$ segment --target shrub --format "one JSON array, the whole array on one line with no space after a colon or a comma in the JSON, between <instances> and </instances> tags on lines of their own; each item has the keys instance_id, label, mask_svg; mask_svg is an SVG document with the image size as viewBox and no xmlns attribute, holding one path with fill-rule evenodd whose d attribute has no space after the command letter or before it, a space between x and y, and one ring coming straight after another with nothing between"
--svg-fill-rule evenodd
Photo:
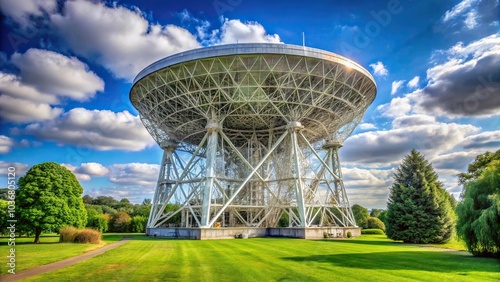
<instances>
[{"instance_id":1,"label":"shrub","mask_svg":"<svg viewBox=\"0 0 500 282\"><path fill-rule=\"evenodd\" d=\"M59 231L60 237L59 242L70 243L74 242L75 237L78 231L78 229L74 227L70 226L68 226L61 228Z\"/></svg>"},{"instance_id":2,"label":"shrub","mask_svg":"<svg viewBox=\"0 0 500 282\"><path fill-rule=\"evenodd\" d=\"M114 215L113 216L110 223L110 227L111 231L116 232L128 232L129 230L130 223L131 219L129 215L127 213L123 212L119 212Z\"/></svg>"},{"instance_id":3,"label":"shrub","mask_svg":"<svg viewBox=\"0 0 500 282\"><path fill-rule=\"evenodd\" d=\"M130 222L131 231L134 232L143 233L146 231L147 219L146 217L140 216L133 216Z\"/></svg>"},{"instance_id":4,"label":"shrub","mask_svg":"<svg viewBox=\"0 0 500 282\"><path fill-rule=\"evenodd\" d=\"M380 229L384 231L385 233L385 225L379 218L375 217L370 217L367 222L368 228L371 229Z\"/></svg>"},{"instance_id":5,"label":"shrub","mask_svg":"<svg viewBox=\"0 0 500 282\"><path fill-rule=\"evenodd\" d=\"M365 235L372 234L383 235L385 234L383 230L376 228L372 229L363 229L361 230L361 234Z\"/></svg>"},{"instance_id":6,"label":"shrub","mask_svg":"<svg viewBox=\"0 0 500 282\"><path fill-rule=\"evenodd\" d=\"M347 238L351 238L352 236L352 235L351 231L348 231L347 234Z\"/></svg>"},{"instance_id":7,"label":"shrub","mask_svg":"<svg viewBox=\"0 0 500 282\"><path fill-rule=\"evenodd\" d=\"M98 231L90 228L86 228L84 229L78 230L75 236L74 241L76 243L84 243L99 244L101 241L101 233Z\"/></svg>"},{"instance_id":8,"label":"shrub","mask_svg":"<svg viewBox=\"0 0 500 282\"><path fill-rule=\"evenodd\" d=\"M87 227L97 230L102 233L108 231L108 220L105 214L100 214L100 215L89 217L88 224L87 222Z\"/></svg>"},{"instance_id":9,"label":"shrub","mask_svg":"<svg viewBox=\"0 0 500 282\"><path fill-rule=\"evenodd\" d=\"M326 238L324 239L329 238L329 236L327 232L323 232L323 237Z\"/></svg>"}]
</instances>

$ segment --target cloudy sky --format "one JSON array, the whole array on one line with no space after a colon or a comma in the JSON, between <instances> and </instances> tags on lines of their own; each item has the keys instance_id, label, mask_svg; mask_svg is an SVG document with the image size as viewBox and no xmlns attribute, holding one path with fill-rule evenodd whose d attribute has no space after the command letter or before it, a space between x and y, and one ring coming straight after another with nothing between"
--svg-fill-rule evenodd
<instances>
[{"instance_id":1,"label":"cloudy sky","mask_svg":"<svg viewBox=\"0 0 500 282\"><path fill-rule=\"evenodd\" d=\"M350 201L371 208L385 208L388 192L395 169L403 157L413 148L422 152L433 164L448 191L457 196L461 189L457 184L456 174L465 170L477 154L500 149L500 6L498 0L473 0L413 1L409 0L359 1L251 1L247 0L145 1L26 0L22 1L0 0L1 21L0 84L0 182L6 183L7 167L16 165L18 174L22 175L31 166L42 162L53 161L63 164L76 174L85 190L91 196L110 195L118 199L126 197L135 202L152 197L161 159L161 151L146 131L128 99L131 82L141 69L159 59L178 52L205 46L241 42L278 42L301 45L303 31L307 46L327 50L355 60L372 73L378 85L378 96L366 113L362 122L340 150L344 177Z\"/></svg>"}]
</instances>

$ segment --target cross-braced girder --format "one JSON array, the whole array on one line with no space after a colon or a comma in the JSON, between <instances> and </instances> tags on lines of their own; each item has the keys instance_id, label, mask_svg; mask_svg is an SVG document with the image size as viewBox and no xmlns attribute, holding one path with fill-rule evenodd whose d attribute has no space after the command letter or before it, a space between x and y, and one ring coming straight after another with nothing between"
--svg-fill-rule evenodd
<instances>
[{"instance_id":1,"label":"cross-braced girder","mask_svg":"<svg viewBox=\"0 0 500 282\"><path fill-rule=\"evenodd\" d=\"M159 180L148 227L159 227L165 225L169 219L179 213L183 214L180 226L209 228L214 226L231 227L241 226L254 227L276 227L282 218L288 217L288 227L333 226L356 226L344 188L338 158L339 143L331 141L325 143L322 150L318 152L302 133L303 128L300 122L292 121L281 135L272 135L271 141L265 145L253 136L249 138L244 146L236 147L225 133L222 126L216 122L210 121L203 139L195 153L184 160L170 146L166 147ZM181 208L176 211L165 212L168 203L178 203ZM165 189L165 183L171 184Z\"/></svg>"}]
</instances>

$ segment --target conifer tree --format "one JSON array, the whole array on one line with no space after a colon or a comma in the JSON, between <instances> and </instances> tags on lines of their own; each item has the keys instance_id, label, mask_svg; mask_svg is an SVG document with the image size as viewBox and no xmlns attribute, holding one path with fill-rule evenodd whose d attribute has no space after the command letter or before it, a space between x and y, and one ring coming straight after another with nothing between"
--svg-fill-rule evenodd
<instances>
[{"instance_id":1,"label":"conifer tree","mask_svg":"<svg viewBox=\"0 0 500 282\"><path fill-rule=\"evenodd\" d=\"M394 182L390 190L386 220L386 233L388 237L394 240L401 240L407 243L443 243L449 241L453 232L455 216L451 206L451 195L444 188L432 166L418 151L412 150L410 154L405 157L394 175Z\"/></svg>"}]
</instances>

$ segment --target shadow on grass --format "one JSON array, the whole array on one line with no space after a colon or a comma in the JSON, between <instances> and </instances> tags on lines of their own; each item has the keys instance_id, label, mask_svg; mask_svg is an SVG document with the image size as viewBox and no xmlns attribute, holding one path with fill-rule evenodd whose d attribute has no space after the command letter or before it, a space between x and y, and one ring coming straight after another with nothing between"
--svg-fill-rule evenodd
<instances>
[{"instance_id":1,"label":"shadow on grass","mask_svg":"<svg viewBox=\"0 0 500 282\"><path fill-rule=\"evenodd\" d=\"M464 273L473 271L486 272L500 272L500 265L496 259L490 258L478 258L463 252L458 251L454 252L411 251L398 251L394 252L353 253L343 254L316 255L293 257L286 257L280 258L284 260L304 263L305 262L333 264L334 266L363 269L410 270L440 272L453 272Z\"/></svg>"}]
</instances>

